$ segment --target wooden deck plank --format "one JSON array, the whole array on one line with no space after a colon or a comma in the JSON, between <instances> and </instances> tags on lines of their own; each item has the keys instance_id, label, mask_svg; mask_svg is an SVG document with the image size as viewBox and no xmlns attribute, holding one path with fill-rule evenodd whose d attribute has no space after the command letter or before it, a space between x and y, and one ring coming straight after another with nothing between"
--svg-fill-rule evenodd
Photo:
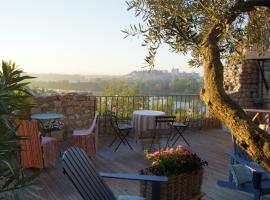
<instances>
[{"instance_id":1,"label":"wooden deck plank","mask_svg":"<svg viewBox=\"0 0 270 200\"><path fill-rule=\"evenodd\" d=\"M226 180L228 177L228 168L229 158L224 155L225 152L229 152L231 148L231 136L218 129L214 130L207 130L199 131L191 130L186 132L185 137L190 142L192 151L198 154L202 158L208 162L209 166L205 168L202 190L206 195L201 199L206 200L251 200L254 198L250 195L242 192L221 188L217 186L217 180ZM149 163L144 159L142 147L140 143L131 142L132 146L134 147L134 151L132 151L127 147L121 146L117 152L113 152L113 148L109 148L108 145L113 137L103 136L100 139L99 150L93 159L93 160L99 172L119 172L138 173L139 170L147 167ZM81 198L66 176L63 176L60 159L58 163L55 167L52 167L44 170L38 180L43 184L44 188L40 194L40 195L49 200L57 200L61 199L66 200L72 200L81 199ZM116 195L121 194L130 194L139 195L139 183L132 181L106 179L106 181ZM264 198L264 200L270 200L269 196ZM179 144L185 145L180 139Z\"/></svg>"}]
</instances>

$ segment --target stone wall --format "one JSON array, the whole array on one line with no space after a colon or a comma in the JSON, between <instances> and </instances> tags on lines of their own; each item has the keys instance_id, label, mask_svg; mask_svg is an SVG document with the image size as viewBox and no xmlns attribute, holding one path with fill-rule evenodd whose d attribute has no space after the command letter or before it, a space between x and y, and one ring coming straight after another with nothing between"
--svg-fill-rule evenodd
<instances>
[{"instance_id":1,"label":"stone wall","mask_svg":"<svg viewBox=\"0 0 270 200\"><path fill-rule=\"evenodd\" d=\"M62 113L65 117L59 121L63 121L65 124L65 129L71 131L77 129L89 128L90 125L93 119L96 108L96 97L83 94L73 93L70 94L50 96L41 96L35 97L35 102L36 106L31 110L31 114L42 113Z\"/></svg>"},{"instance_id":2,"label":"stone wall","mask_svg":"<svg viewBox=\"0 0 270 200\"><path fill-rule=\"evenodd\" d=\"M236 65L226 66L224 69L224 86L225 90L231 97L233 99L239 103L243 108L253 108L257 97L258 97L259 85L259 73L256 61L248 60L250 61L246 61L241 65Z\"/></svg>"}]
</instances>

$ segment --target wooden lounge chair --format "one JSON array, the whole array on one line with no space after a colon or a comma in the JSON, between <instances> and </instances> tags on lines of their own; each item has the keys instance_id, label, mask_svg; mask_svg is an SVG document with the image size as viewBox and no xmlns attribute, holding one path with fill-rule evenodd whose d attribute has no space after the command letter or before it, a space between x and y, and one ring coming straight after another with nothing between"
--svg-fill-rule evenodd
<instances>
[{"instance_id":1,"label":"wooden lounge chair","mask_svg":"<svg viewBox=\"0 0 270 200\"><path fill-rule=\"evenodd\" d=\"M87 155L91 157L96 152L98 145L98 133L99 129L98 125L99 121L99 116L98 112L96 112L93 120L89 129L83 130L74 130L73 135L75 146L79 147L85 150L87 154Z\"/></svg>"},{"instance_id":2,"label":"wooden lounge chair","mask_svg":"<svg viewBox=\"0 0 270 200\"><path fill-rule=\"evenodd\" d=\"M41 137L40 134L38 124L39 123L35 120L30 121L28 120L17 120L16 122L18 126L17 135L23 136L27 136L29 138L26 140L22 140L20 141L21 147L20 159L21 165L23 168L40 168L40 169L48 167L50 165L54 165L58 157L57 148L57 141L55 138L49 137Z\"/></svg>"},{"instance_id":3,"label":"wooden lounge chair","mask_svg":"<svg viewBox=\"0 0 270 200\"><path fill-rule=\"evenodd\" d=\"M152 182L152 200L160 200L160 182L164 182L168 180L168 177L158 176L152 176L140 175L117 173L98 173L94 167L93 164L85 152L85 151L77 147L71 147L64 153L62 158L63 172L68 176L72 183L76 188L84 200L144 200L144 197L132 196L128 196L124 195L116 197L101 177L120 179L131 180L144 181L148 181Z\"/></svg>"},{"instance_id":4,"label":"wooden lounge chair","mask_svg":"<svg viewBox=\"0 0 270 200\"><path fill-rule=\"evenodd\" d=\"M250 193L254 195L254 200L260 200L262 196L270 194L270 174L262 168L256 163L252 161L248 155L237 145L234 136L233 139L233 153L227 153L231 158L229 181L218 181L219 186L242 191Z\"/></svg>"}]
</instances>

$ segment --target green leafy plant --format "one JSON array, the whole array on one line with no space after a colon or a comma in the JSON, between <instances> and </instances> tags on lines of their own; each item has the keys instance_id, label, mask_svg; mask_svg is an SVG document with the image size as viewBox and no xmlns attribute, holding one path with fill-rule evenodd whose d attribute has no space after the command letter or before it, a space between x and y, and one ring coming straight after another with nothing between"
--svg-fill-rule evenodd
<instances>
[{"instance_id":1,"label":"green leafy plant","mask_svg":"<svg viewBox=\"0 0 270 200\"><path fill-rule=\"evenodd\" d=\"M208 163L200 158L195 154L193 153L188 149L182 146L179 146L175 148L176 149L172 148L162 149L153 153L149 153L148 151L145 152L145 156L150 162L151 160L151 167L147 168L147 173L150 173L149 172L154 175L161 176L174 176L179 175L185 173L189 173L196 172L200 170L205 166L209 164Z\"/></svg>"},{"instance_id":2,"label":"green leafy plant","mask_svg":"<svg viewBox=\"0 0 270 200\"><path fill-rule=\"evenodd\" d=\"M23 116L18 116L18 110L23 110L28 109L32 107L31 100L32 96L27 87L27 85L30 83L26 81L34 77L31 77L23 74L23 71L18 69L15 63L10 61L2 61L2 69L0 72L0 199L5 197L8 195L12 196L15 199L25 199L25 195L27 192L27 187L31 186L33 187L34 182L33 181L38 174L34 173L36 174L26 176L20 166L19 158L20 146L19 142L28 138L17 136L16 133L17 127L15 123L15 119ZM25 188L24 192L21 191Z\"/></svg>"}]
</instances>

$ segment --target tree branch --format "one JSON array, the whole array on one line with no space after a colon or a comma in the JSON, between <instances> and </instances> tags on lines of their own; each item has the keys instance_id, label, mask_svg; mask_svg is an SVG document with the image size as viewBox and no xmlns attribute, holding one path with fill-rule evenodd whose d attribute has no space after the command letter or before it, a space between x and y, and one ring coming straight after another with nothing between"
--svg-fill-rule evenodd
<instances>
[{"instance_id":1,"label":"tree branch","mask_svg":"<svg viewBox=\"0 0 270 200\"><path fill-rule=\"evenodd\" d=\"M237 1L237 3L232 8L228 10L226 24L231 24L235 19L238 16L242 13L252 11L256 9L255 7L266 7L270 8L270 1L268 0L251 0L245 1L239 0L241 1Z\"/></svg>"}]
</instances>

